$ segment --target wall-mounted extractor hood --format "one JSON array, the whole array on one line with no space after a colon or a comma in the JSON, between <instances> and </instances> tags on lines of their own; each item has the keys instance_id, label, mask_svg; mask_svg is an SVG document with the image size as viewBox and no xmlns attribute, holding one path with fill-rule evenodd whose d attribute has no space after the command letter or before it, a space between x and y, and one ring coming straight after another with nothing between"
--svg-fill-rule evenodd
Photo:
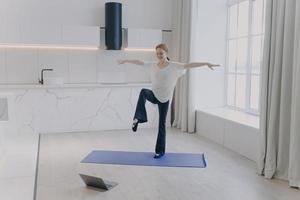
<instances>
[{"instance_id":1,"label":"wall-mounted extractor hood","mask_svg":"<svg viewBox=\"0 0 300 200\"><path fill-rule=\"evenodd\" d=\"M108 50L121 50L122 44L122 5L121 3L113 2L109 2L105 4L105 40L106 46Z\"/></svg>"}]
</instances>

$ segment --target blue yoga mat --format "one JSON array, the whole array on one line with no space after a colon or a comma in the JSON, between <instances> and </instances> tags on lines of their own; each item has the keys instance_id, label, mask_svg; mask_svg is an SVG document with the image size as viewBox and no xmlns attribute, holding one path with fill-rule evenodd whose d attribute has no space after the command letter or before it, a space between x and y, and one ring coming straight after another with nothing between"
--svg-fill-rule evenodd
<instances>
[{"instance_id":1,"label":"blue yoga mat","mask_svg":"<svg viewBox=\"0 0 300 200\"><path fill-rule=\"evenodd\" d=\"M153 159L154 153L150 152L136 152L114 151L103 151L97 150L93 151L82 160L81 163L88 163L105 164L128 165L156 166L167 167L185 167L206 168L206 162L203 154L178 153L167 153L162 157L158 159Z\"/></svg>"}]
</instances>

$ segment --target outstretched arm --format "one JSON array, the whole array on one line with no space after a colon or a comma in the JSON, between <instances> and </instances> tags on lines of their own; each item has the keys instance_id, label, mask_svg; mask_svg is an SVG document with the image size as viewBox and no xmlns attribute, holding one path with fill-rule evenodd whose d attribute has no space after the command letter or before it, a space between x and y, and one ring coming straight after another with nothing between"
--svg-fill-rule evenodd
<instances>
[{"instance_id":1,"label":"outstretched arm","mask_svg":"<svg viewBox=\"0 0 300 200\"><path fill-rule=\"evenodd\" d=\"M187 69L193 68L206 66L208 67L212 70L214 70L213 67L217 67L220 66L220 65L208 63L209 62L194 62L190 63L186 64L185 63L184 68Z\"/></svg>"},{"instance_id":2,"label":"outstretched arm","mask_svg":"<svg viewBox=\"0 0 300 200\"><path fill-rule=\"evenodd\" d=\"M140 60L118 60L119 65L122 64L129 63L137 65L145 65L145 62L144 62Z\"/></svg>"}]
</instances>

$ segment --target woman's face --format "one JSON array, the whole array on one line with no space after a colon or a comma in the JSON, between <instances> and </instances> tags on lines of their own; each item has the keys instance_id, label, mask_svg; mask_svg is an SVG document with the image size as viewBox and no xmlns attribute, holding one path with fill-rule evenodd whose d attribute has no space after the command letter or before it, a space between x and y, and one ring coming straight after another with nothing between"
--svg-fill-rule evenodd
<instances>
[{"instance_id":1,"label":"woman's face","mask_svg":"<svg viewBox=\"0 0 300 200\"><path fill-rule=\"evenodd\" d=\"M164 49L158 48L157 47L156 52L157 57L159 60L163 60L167 59L167 55L166 51L162 50Z\"/></svg>"}]
</instances>

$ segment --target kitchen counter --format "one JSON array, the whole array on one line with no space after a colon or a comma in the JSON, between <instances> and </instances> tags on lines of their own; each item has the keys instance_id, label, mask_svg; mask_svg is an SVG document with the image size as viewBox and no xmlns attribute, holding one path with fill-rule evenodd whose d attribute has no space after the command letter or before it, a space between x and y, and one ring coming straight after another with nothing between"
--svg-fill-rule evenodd
<instances>
[{"instance_id":1,"label":"kitchen counter","mask_svg":"<svg viewBox=\"0 0 300 200\"><path fill-rule=\"evenodd\" d=\"M34 193L36 169L37 164L38 140L40 134L51 134L61 132L90 132L106 130L129 129L130 133L131 124L140 90L151 86L151 83L119 83L111 84L91 83L89 84L40 85L38 84L4 84L0 85L0 97L1 101L0 112L2 107L5 112L0 113L0 131L0 199L33 199ZM147 104L148 123L140 124L141 128L154 128L158 125L157 105L151 104ZM22 184L22 190L15 190L15 188L19 188Z\"/></svg>"},{"instance_id":2,"label":"kitchen counter","mask_svg":"<svg viewBox=\"0 0 300 200\"><path fill-rule=\"evenodd\" d=\"M75 83L71 83L59 85L51 85L31 84L0 84L0 89L56 89L75 88L99 88L118 87L150 87L152 83L148 82L144 82L146 83Z\"/></svg>"}]
</instances>

